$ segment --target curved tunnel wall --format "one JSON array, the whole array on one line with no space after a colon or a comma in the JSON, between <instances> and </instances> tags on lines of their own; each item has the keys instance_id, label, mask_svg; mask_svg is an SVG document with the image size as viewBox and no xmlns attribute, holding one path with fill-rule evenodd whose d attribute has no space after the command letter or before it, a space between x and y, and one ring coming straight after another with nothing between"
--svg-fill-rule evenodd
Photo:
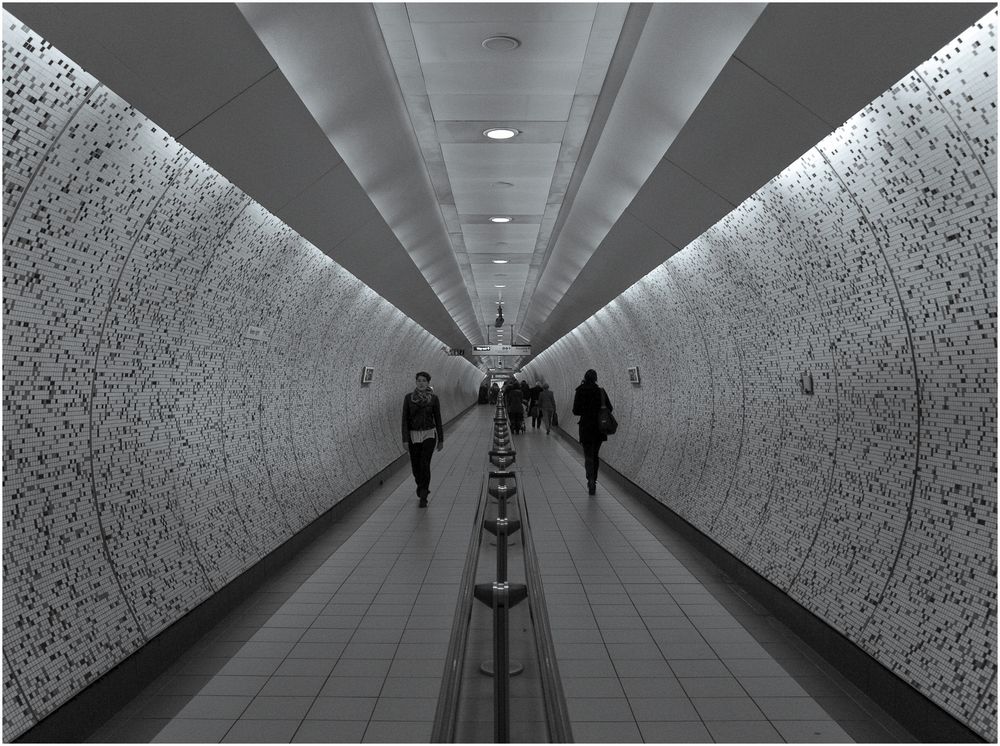
<instances>
[{"instance_id":1,"label":"curved tunnel wall","mask_svg":"<svg viewBox=\"0 0 1000 746\"><path fill-rule=\"evenodd\" d=\"M538 357L525 369L528 379L542 378L553 386L563 427L576 436L571 397L586 368L595 368L615 407L621 429L602 448L602 458L983 737L996 739L996 341L996 62L995 11L837 130L720 222ZM813 377L814 394L801 393L801 372ZM630 385L627 367L639 366L641 385Z\"/></svg>"},{"instance_id":2,"label":"curved tunnel wall","mask_svg":"<svg viewBox=\"0 0 1000 746\"><path fill-rule=\"evenodd\" d=\"M430 370L447 420L474 402L482 373L464 359L441 355L440 342L265 210L5 12L4 17L4 483L4 739L15 738L400 456L399 410L417 369ZM361 386L361 366L374 367L374 382Z\"/></svg>"}]
</instances>

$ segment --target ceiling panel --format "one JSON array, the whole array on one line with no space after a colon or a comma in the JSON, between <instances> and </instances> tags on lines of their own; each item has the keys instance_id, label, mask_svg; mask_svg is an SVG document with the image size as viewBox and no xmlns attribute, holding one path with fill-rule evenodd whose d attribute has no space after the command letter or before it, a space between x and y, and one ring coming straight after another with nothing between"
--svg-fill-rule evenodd
<instances>
[{"instance_id":1,"label":"ceiling panel","mask_svg":"<svg viewBox=\"0 0 1000 746\"><path fill-rule=\"evenodd\" d=\"M460 215L490 212L501 215L538 213L544 210L549 193L550 177L529 178L523 177L509 177L515 188L499 190L492 186L494 177L476 178L464 178L452 176L451 181L454 193L454 202Z\"/></svg>"},{"instance_id":2,"label":"ceiling panel","mask_svg":"<svg viewBox=\"0 0 1000 746\"><path fill-rule=\"evenodd\" d=\"M411 27L421 63L468 61L483 61L499 64L509 63L513 58L519 63L572 62L578 66L583 57L591 31L593 11L590 17L582 21L538 22L513 21L500 25L496 21L458 23L413 23ZM510 51L496 51L483 47L483 39L497 35L512 36L521 42L520 48Z\"/></svg>"},{"instance_id":3,"label":"ceiling panel","mask_svg":"<svg viewBox=\"0 0 1000 746\"><path fill-rule=\"evenodd\" d=\"M543 121L564 121L568 119L574 98L572 94L528 94L522 93L490 94L443 93L429 95L431 108L437 121L493 120L498 121L528 120Z\"/></svg>"},{"instance_id":4,"label":"ceiling panel","mask_svg":"<svg viewBox=\"0 0 1000 746\"><path fill-rule=\"evenodd\" d=\"M361 226L372 221L384 222L368 197L346 165L342 163L329 171L274 213L278 218L295 228L302 236L340 262L335 248ZM409 259L402 247L397 243L382 250L405 262ZM365 280L374 287L370 279Z\"/></svg>"},{"instance_id":5,"label":"ceiling panel","mask_svg":"<svg viewBox=\"0 0 1000 746\"><path fill-rule=\"evenodd\" d=\"M543 176L550 176L559 155L559 143L494 143L486 142L477 144L461 143L442 143L441 147L449 172L459 169L468 169L472 172L489 173L498 177L519 175L536 177Z\"/></svg>"},{"instance_id":6,"label":"ceiling panel","mask_svg":"<svg viewBox=\"0 0 1000 746\"><path fill-rule=\"evenodd\" d=\"M422 65L427 92L431 94L452 93L456 92L482 94L508 94L515 91L525 94L565 94L574 92L580 72L580 63L544 62L529 66L508 63L470 62L459 63L430 63Z\"/></svg>"},{"instance_id":7,"label":"ceiling panel","mask_svg":"<svg viewBox=\"0 0 1000 746\"><path fill-rule=\"evenodd\" d=\"M469 253L486 253L495 252L499 249L504 253L530 253L534 251L539 224L511 224L501 225L485 224L463 225L463 233L465 240L466 248ZM500 248L497 244L503 244Z\"/></svg>"},{"instance_id":8,"label":"ceiling panel","mask_svg":"<svg viewBox=\"0 0 1000 746\"><path fill-rule=\"evenodd\" d=\"M732 204L737 205L830 132L830 126L738 60L732 60L727 64L674 141L667 153L668 158Z\"/></svg>"},{"instance_id":9,"label":"ceiling panel","mask_svg":"<svg viewBox=\"0 0 1000 746\"><path fill-rule=\"evenodd\" d=\"M413 3L406 6L412 23L432 22L437 23L464 23L474 21L490 21L537 22L554 21L569 22L587 20L593 17L597 6L589 3Z\"/></svg>"},{"instance_id":10,"label":"ceiling panel","mask_svg":"<svg viewBox=\"0 0 1000 746\"><path fill-rule=\"evenodd\" d=\"M5 7L62 51L173 136L181 134L276 68L275 62L232 3L4 3ZM231 55L225 65L218 64L222 50Z\"/></svg>"},{"instance_id":11,"label":"ceiling panel","mask_svg":"<svg viewBox=\"0 0 1000 746\"><path fill-rule=\"evenodd\" d=\"M665 159L655 170L631 203L627 212L657 232L676 247L682 247L704 232L706 226L713 225L733 209L734 205L724 199L679 167Z\"/></svg>"},{"instance_id":12,"label":"ceiling panel","mask_svg":"<svg viewBox=\"0 0 1000 746\"><path fill-rule=\"evenodd\" d=\"M928 58L938 50L943 42L962 32L996 4L986 3L887 3L821 3L782 3L769 5L735 52L735 56L763 77L771 81L833 127L839 126L884 91L887 85L902 78L920 61Z\"/></svg>"},{"instance_id":13,"label":"ceiling panel","mask_svg":"<svg viewBox=\"0 0 1000 746\"><path fill-rule=\"evenodd\" d=\"M178 139L195 153L204 152L211 153L209 164L258 201L278 211L342 160L316 122L301 105L296 94L279 70L274 71L204 119ZM272 145L279 138L297 143L295 148L276 148ZM355 188L365 202L371 203L355 181ZM246 153L255 153L252 159Z\"/></svg>"},{"instance_id":14,"label":"ceiling panel","mask_svg":"<svg viewBox=\"0 0 1000 746\"><path fill-rule=\"evenodd\" d=\"M507 144L558 143L562 142L567 126L566 122L534 121L527 119L506 119L501 123L506 127L512 127L520 131L513 143L504 143L500 142L488 143L502 146ZM437 136L441 143L471 143L484 144L483 131L499 125L496 120L464 121L459 122L447 121L436 124Z\"/></svg>"}]
</instances>

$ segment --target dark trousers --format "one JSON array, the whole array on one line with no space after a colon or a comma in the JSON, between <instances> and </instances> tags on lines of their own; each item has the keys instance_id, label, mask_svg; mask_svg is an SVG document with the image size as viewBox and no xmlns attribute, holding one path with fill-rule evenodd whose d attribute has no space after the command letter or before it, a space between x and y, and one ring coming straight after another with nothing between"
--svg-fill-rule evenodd
<instances>
[{"instance_id":1,"label":"dark trousers","mask_svg":"<svg viewBox=\"0 0 1000 746\"><path fill-rule=\"evenodd\" d=\"M542 411L537 406L533 411L532 418L531 416L533 428L539 427L542 421Z\"/></svg>"},{"instance_id":2,"label":"dark trousers","mask_svg":"<svg viewBox=\"0 0 1000 746\"><path fill-rule=\"evenodd\" d=\"M599 451L603 441L584 441L582 444L584 457L586 476L588 482L596 482L599 464Z\"/></svg>"},{"instance_id":3,"label":"dark trousers","mask_svg":"<svg viewBox=\"0 0 1000 746\"><path fill-rule=\"evenodd\" d=\"M410 456L412 470L418 493L428 491L431 477L430 465L436 444L436 438L430 438L418 443L410 443L408 447Z\"/></svg>"}]
</instances>

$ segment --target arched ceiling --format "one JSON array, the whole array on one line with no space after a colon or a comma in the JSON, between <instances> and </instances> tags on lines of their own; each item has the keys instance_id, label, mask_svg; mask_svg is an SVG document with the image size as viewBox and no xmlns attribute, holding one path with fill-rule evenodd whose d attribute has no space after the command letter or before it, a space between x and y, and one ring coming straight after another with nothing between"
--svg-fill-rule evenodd
<instances>
[{"instance_id":1,"label":"arched ceiling","mask_svg":"<svg viewBox=\"0 0 1000 746\"><path fill-rule=\"evenodd\" d=\"M448 345L468 349L483 342L531 343L536 355L704 231L796 158L991 8L991 4L925 3L643 3L7 3L8 9L280 218ZM509 141L493 141L483 134L491 126L518 130ZM499 337L492 324L501 299L506 325ZM509 37L511 49L494 49L490 37Z\"/></svg>"}]
</instances>

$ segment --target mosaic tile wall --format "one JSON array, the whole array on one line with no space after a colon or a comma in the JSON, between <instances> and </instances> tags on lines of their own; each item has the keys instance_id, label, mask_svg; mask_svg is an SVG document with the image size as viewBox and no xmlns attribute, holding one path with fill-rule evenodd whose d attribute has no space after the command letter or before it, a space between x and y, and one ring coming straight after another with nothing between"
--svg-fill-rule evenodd
<instances>
[{"instance_id":1,"label":"mosaic tile wall","mask_svg":"<svg viewBox=\"0 0 1000 746\"><path fill-rule=\"evenodd\" d=\"M417 369L430 370L447 419L475 401L482 374L467 361L441 355L441 343L283 224L5 12L4 22L3 511L4 738L11 741L403 453L398 434L399 407ZM374 366L375 382L361 387L361 367ZM247 335L248 326L263 329L262 341Z\"/></svg>"},{"instance_id":2,"label":"mosaic tile wall","mask_svg":"<svg viewBox=\"0 0 1000 746\"><path fill-rule=\"evenodd\" d=\"M572 392L587 367L595 367L615 406L621 428L601 452L606 460L983 737L996 741L997 493L996 16L995 11L859 113L720 222L540 356L527 370L554 386L563 424L573 433ZM813 395L801 393L801 372L812 374ZM641 387L628 383L628 366L640 367Z\"/></svg>"}]
</instances>

